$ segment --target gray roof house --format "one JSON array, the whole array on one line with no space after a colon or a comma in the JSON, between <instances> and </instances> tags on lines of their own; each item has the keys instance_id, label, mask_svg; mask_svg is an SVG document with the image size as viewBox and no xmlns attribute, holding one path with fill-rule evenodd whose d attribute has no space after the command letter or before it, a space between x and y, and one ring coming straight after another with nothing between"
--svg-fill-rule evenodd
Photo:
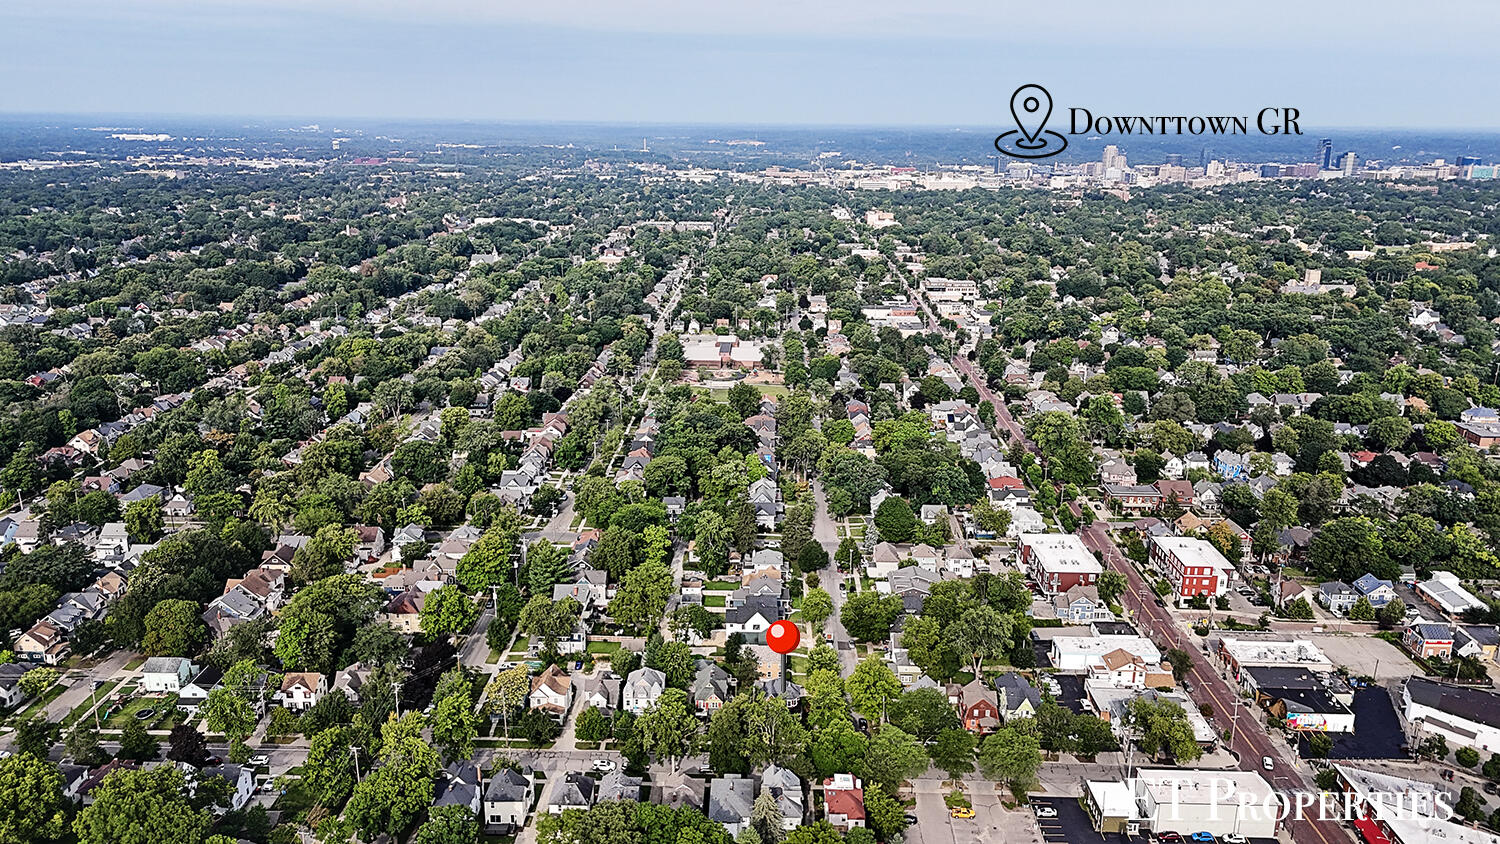
<instances>
[{"instance_id":1,"label":"gray roof house","mask_svg":"<svg viewBox=\"0 0 1500 844\"><path fill-rule=\"evenodd\" d=\"M655 703L667 686L664 672L648 667L642 667L630 673L626 679L622 690L621 707L626 710L638 715Z\"/></svg>"},{"instance_id":2,"label":"gray roof house","mask_svg":"<svg viewBox=\"0 0 1500 844\"><path fill-rule=\"evenodd\" d=\"M462 806L477 815L481 808L480 772L478 766L469 761L458 761L447 766L434 780L434 807L454 805Z\"/></svg>"},{"instance_id":3,"label":"gray roof house","mask_svg":"<svg viewBox=\"0 0 1500 844\"><path fill-rule=\"evenodd\" d=\"M803 823L805 815L805 802L801 780L796 774L787 769L772 764L762 773L761 794L769 793L775 800L782 819L782 829L789 831L798 827Z\"/></svg>"},{"instance_id":4,"label":"gray roof house","mask_svg":"<svg viewBox=\"0 0 1500 844\"><path fill-rule=\"evenodd\" d=\"M493 772L483 794L483 820L486 831L492 834L507 834L525 825L531 803L532 782L530 777L511 768L500 768Z\"/></svg>"},{"instance_id":5,"label":"gray roof house","mask_svg":"<svg viewBox=\"0 0 1500 844\"><path fill-rule=\"evenodd\" d=\"M578 809L585 810L591 807L595 801L598 789L597 782L585 773L577 772L569 772L554 786L548 804L548 811L552 814L558 814L568 809Z\"/></svg>"},{"instance_id":6,"label":"gray roof house","mask_svg":"<svg viewBox=\"0 0 1500 844\"><path fill-rule=\"evenodd\" d=\"M749 827L755 796L753 780L743 776L728 774L712 781L710 785L707 816L723 825L731 837L738 836L740 832Z\"/></svg>"},{"instance_id":7,"label":"gray roof house","mask_svg":"<svg viewBox=\"0 0 1500 844\"><path fill-rule=\"evenodd\" d=\"M1332 612L1343 615L1359 600L1360 594L1350 585L1341 581L1331 581L1320 584L1316 599Z\"/></svg>"},{"instance_id":8,"label":"gray roof house","mask_svg":"<svg viewBox=\"0 0 1500 844\"><path fill-rule=\"evenodd\" d=\"M1016 673L1005 673L998 676L995 681L997 692L998 707L1003 720L1007 722L1014 718L1033 717L1042 702L1039 691L1024 677Z\"/></svg>"},{"instance_id":9,"label":"gray roof house","mask_svg":"<svg viewBox=\"0 0 1500 844\"><path fill-rule=\"evenodd\" d=\"M599 783L598 789L597 802L607 802L616 800L639 801L644 780L642 778L624 775L623 770L617 768L605 775Z\"/></svg>"}]
</instances>

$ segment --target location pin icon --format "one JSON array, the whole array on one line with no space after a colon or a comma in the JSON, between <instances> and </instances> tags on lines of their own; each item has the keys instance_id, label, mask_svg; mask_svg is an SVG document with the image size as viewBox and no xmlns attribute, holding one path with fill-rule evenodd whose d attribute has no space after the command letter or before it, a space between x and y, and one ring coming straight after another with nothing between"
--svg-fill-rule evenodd
<instances>
[{"instance_id":1,"label":"location pin icon","mask_svg":"<svg viewBox=\"0 0 1500 844\"><path fill-rule=\"evenodd\" d=\"M1033 148L1044 146L1046 142L1037 140L1046 124L1052 110L1053 104L1049 93L1039 85L1027 84L1017 89L1011 98L1010 105L1011 111L1018 127L1026 139L1025 143L1017 141L1018 146Z\"/></svg>"}]
</instances>

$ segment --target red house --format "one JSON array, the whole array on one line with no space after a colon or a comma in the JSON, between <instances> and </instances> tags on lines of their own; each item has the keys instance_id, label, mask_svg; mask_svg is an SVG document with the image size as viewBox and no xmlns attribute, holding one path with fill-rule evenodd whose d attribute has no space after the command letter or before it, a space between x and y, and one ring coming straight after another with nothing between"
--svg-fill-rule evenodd
<instances>
[{"instance_id":1,"label":"red house","mask_svg":"<svg viewBox=\"0 0 1500 844\"><path fill-rule=\"evenodd\" d=\"M997 694L981 679L977 678L962 687L958 706L960 718L966 730L974 733L983 734L991 732L997 728L1000 722Z\"/></svg>"}]
</instances>

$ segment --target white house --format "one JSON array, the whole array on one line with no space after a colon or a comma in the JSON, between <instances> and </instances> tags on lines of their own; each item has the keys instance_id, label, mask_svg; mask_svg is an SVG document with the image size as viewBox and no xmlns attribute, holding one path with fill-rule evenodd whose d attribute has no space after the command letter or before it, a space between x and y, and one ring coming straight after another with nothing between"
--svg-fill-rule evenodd
<instances>
[{"instance_id":1,"label":"white house","mask_svg":"<svg viewBox=\"0 0 1500 844\"><path fill-rule=\"evenodd\" d=\"M303 711L315 705L328 690L327 680L324 675L314 672L289 672L284 675L280 689L275 696L276 701L285 708L295 712Z\"/></svg>"},{"instance_id":2,"label":"white house","mask_svg":"<svg viewBox=\"0 0 1500 844\"><path fill-rule=\"evenodd\" d=\"M178 657L153 657L143 662L141 669L142 677L141 688L149 693L168 694L178 693L198 671L189 659Z\"/></svg>"},{"instance_id":3,"label":"white house","mask_svg":"<svg viewBox=\"0 0 1500 844\"><path fill-rule=\"evenodd\" d=\"M667 686L663 671L647 667L642 667L630 673L627 678L622 692L622 707L626 710L638 715L654 704Z\"/></svg>"}]
</instances>

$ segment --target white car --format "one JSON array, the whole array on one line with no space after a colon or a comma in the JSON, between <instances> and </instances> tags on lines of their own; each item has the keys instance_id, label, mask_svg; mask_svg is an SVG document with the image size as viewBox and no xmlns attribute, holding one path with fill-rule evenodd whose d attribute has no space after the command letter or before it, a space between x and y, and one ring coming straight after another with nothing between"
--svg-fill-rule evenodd
<instances>
[{"instance_id":1,"label":"white car","mask_svg":"<svg viewBox=\"0 0 1500 844\"><path fill-rule=\"evenodd\" d=\"M269 761L268 755L254 755L248 760L251 765L259 767L267 765Z\"/></svg>"},{"instance_id":2,"label":"white car","mask_svg":"<svg viewBox=\"0 0 1500 844\"><path fill-rule=\"evenodd\" d=\"M1059 815L1056 808L1049 806L1037 806L1035 809L1035 815L1039 818L1055 818Z\"/></svg>"},{"instance_id":3,"label":"white car","mask_svg":"<svg viewBox=\"0 0 1500 844\"><path fill-rule=\"evenodd\" d=\"M1274 769L1275 764L1273 758L1269 756L1263 756L1262 763L1264 769L1269 771Z\"/></svg>"},{"instance_id":4,"label":"white car","mask_svg":"<svg viewBox=\"0 0 1500 844\"><path fill-rule=\"evenodd\" d=\"M1220 841L1224 844L1247 844L1247 839L1243 835L1236 833L1229 833L1220 837Z\"/></svg>"},{"instance_id":5,"label":"white car","mask_svg":"<svg viewBox=\"0 0 1500 844\"><path fill-rule=\"evenodd\" d=\"M609 759L596 759L593 763L593 770L606 773L613 771L617 767L617 763Z\"/></svg>"}]
</instances>

